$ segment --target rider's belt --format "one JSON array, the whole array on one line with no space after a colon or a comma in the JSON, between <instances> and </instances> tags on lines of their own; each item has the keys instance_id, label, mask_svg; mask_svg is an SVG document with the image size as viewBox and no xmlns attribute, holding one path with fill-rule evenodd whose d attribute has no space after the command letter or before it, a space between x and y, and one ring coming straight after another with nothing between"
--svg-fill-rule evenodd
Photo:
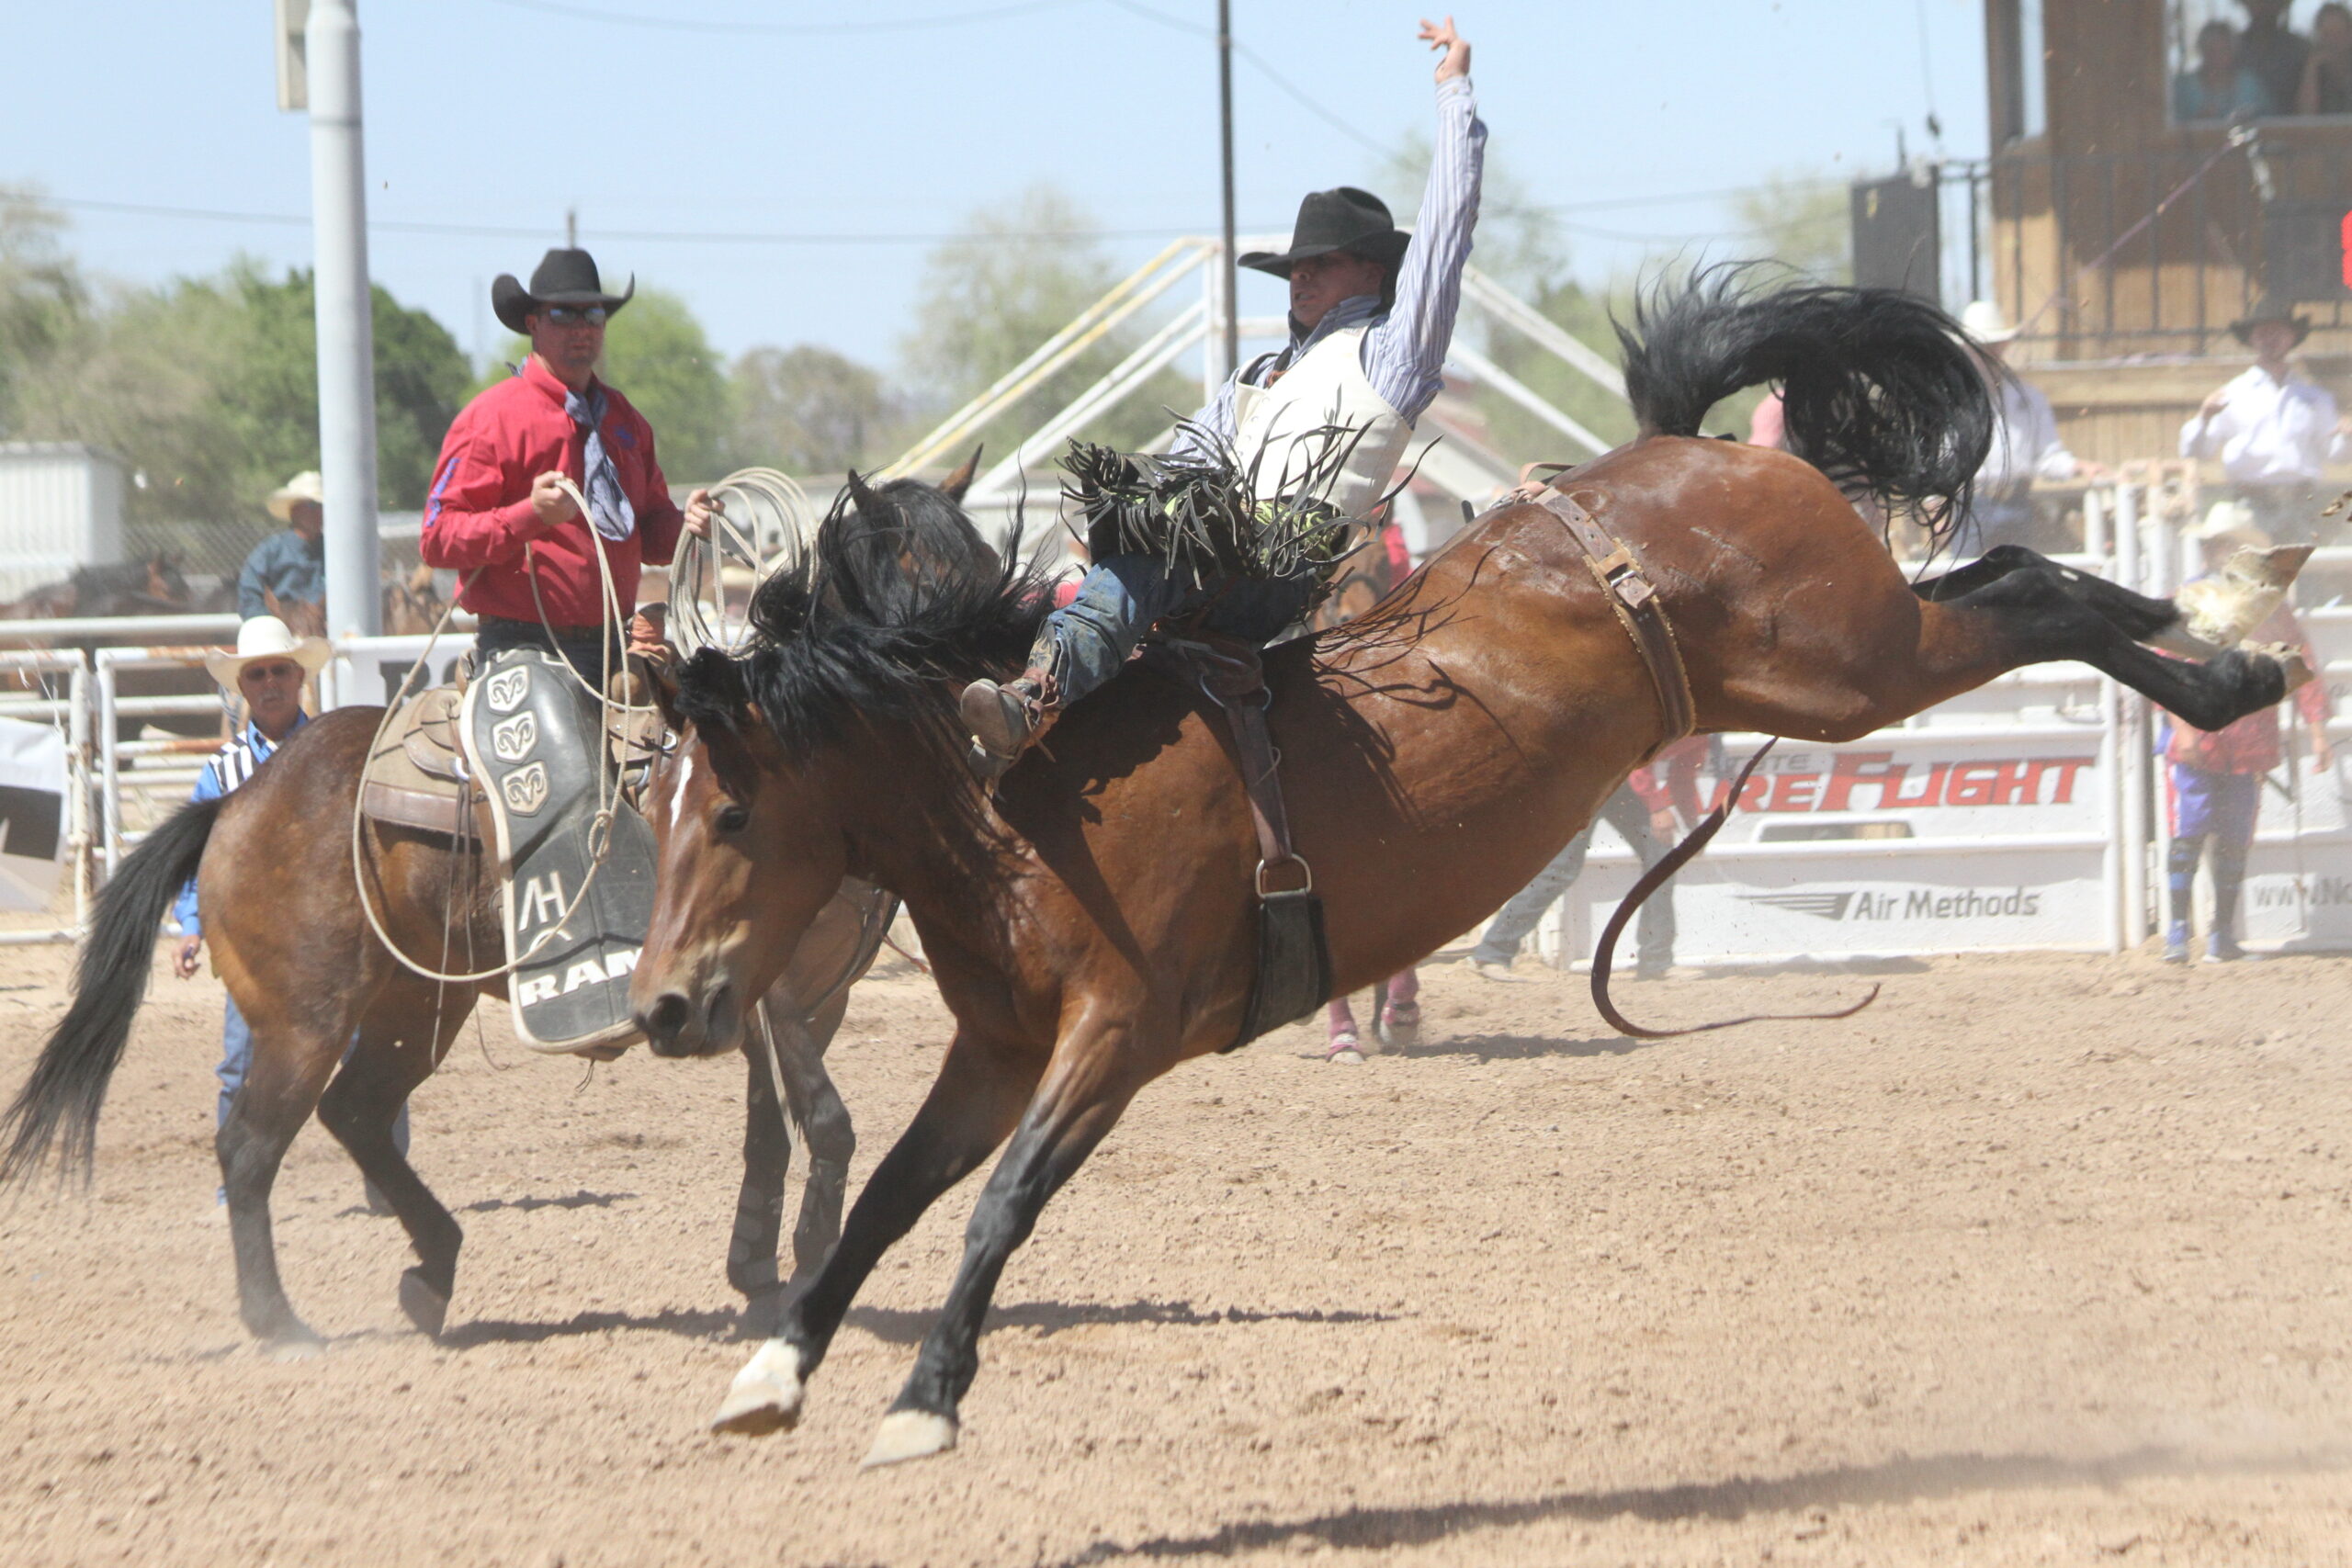
<instances>
[{"instance_id":1,"label":"rider's belt","mask_svg":"<svg viewBox=\"0 0 2352 1568\"><path fill-rule=\"evenodd\" d=\"M544 631L560 641L597 641L605 637L605 628L601 622L577 626L562 625L546 625L535 620L523 620L490 615L478 616L479 630L487 630L499 627L514 627L531 634L533 641Z\"/></svg>"},{"instance_id":2,"label":"rider's belt","mask_svg":"<svg viewBox=\"0 0 2352 1568\"><path fill-rule=\"evenodd\" d=\"M1695 704L1683 661L1661 604L1658 590L1630 547L1608 532L1584 505L1562 491L1548 488L1538 501L1560 518L1586 555L1588 565L1617 618L1632 638L1645 665L1658 702L1665 730L1659 747L1687 736L1695 729Z\"/></svg>"}]
</instances>

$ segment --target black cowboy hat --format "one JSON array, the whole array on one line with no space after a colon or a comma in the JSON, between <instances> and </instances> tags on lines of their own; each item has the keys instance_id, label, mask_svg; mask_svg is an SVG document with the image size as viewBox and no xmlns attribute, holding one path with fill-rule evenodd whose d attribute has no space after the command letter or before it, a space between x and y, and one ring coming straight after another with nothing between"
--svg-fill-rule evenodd
<instances>
[{"instance_id":1,"label":"black cowboy hat","mask_svg":"<svg viewBox=\"0 0 2352 1568\"><path fill-rule=\"evenodd\" d=\"M1238 265L1286 277L1296 262L1335 252L1344 252L1386 265L1402 258L1411 236L1395 227L1389 209L1379 198L1360 188L1343 186L1312 193L1302 199L1290 248L1283 253L1254 252L1239 255Z\"/></svg>"},{"instance_id":2,"label":"black cowboy hat","mask_svg":"<svg viewBox=\"0 0 2352 1568\"><path fill-rule=\"evenodd\" d=\"M515 333L528 333L525 318L548 305L601 306L609 313L616 312L635 294L633 275L626 293L617 297L605 294L594 260L586 250L558 248L548 250L533 274L527 289L512 275L500 275L492 285L492 310L502 323Z\"/></svg>"},{"instance_id":3,"label":"black cowboy hat","mask_svg":"<svg viewBox=\"0 0 2352 1568\"><path fill-rule=\"evenodd\" d=\"M2301 343L2312 328L2310 320L2294 310L2292 302L2264 297L2245 317L2231 323L2229 330L2242 344L2251 344L2251 334L2254 327L2266 322L2281 322L2294 329L2296 344Z\"/></svg>"}]
</instances>

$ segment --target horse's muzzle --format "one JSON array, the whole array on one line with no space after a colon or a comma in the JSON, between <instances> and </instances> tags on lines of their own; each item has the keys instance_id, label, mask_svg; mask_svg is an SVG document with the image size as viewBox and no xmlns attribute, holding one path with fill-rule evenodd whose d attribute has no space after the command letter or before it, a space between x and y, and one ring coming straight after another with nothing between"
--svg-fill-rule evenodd
<instances>
[{"instance_id":1,"label":"horse's muzzle","mask_svg":"<svg viewBox=\"0 0 2352 1568\"><path fill-rule=\"evenodd\" d=\"M654 1055L679 1058L718 1055L735 1048L741 1027L741 1011L735 1004L732 984L721 982L707 992L700 1008L682 989L664 990L638 1010L635 1018Z\"/></svg>"}]
</instances>

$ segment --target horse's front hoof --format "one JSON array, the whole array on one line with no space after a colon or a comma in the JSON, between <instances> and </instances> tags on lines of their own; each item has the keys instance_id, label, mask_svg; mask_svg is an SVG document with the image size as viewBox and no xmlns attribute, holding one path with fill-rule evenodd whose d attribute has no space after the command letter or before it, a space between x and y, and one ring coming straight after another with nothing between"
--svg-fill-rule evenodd
<instances>
[{"instance_id":1,"label":"horse's front hoof","mask_svg":"<svg viewBox=\"0 0 2352 1568\"><path fill-rule=\"evenodd\" d=\"M952 1450L957 1444L958 1427L953 1417L920 1410L903 1410L888 1414L877 1430L875 1439L860 1468L874 1469Z\"/></svg>"},{"instance_id":2,"label":"horse's front hoof","mask_svg":"<svg viewBox=\"0 0 2352 1568\"><path fill-rule=\"evenodd\" d=\"M712 1431L756 1437L791 1429L797 1425L805 1393L798 1349L782 1339L769 1339L737 1374L723 1403L709 1425Z\"/></svg>"},{"instance_id":3,"label":"horse's front hoof","mask_svg":"<svg viewBox=\"0 0 2352 1568\"><path fill-rule=\"evenodd\" d=\"M448 1296L427 1280L421 1268L413 1267L402 1272L398 1290L398 1302L404 1314L419 1331L436 1339L442 1333L447 1314Z\"/></svg>"}]
</instances>

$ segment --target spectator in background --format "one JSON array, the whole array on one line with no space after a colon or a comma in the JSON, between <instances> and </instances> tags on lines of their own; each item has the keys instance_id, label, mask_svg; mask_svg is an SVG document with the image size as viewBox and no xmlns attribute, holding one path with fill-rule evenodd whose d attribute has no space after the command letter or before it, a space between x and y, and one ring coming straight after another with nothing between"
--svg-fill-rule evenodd
<instances>
[{"instance_id":1,"label":"spectator in background","mask_svg":"<svg viewBox=\"0 0 2352 1568\"><path fill-rule=\"evenodd\" d=\"M1635 771L1602 805L1600 813L1634 850L1646 872L1700 817L1697 773L1713 748L1710 737L1691 736L1667 746L1652 762ZM1582 872L1594 829L1589 823L1537 876L1490 919L1469 961L1479 976L1498 982L1519 981L1510 967L1526 936ZM1671 883L1652 894L1637 914L1635 979L1662 980L1673 970L1676 927Z\"/></svg>"},{"instance_id":2,"label":"spectator in background","mask_svg":"<svg viewBox=\"0 0 2352 1568\"><path fill-rule=\"evenodd\" d=\"M2235 39L2237 61L2250 72L2259 85L2261 99L2254 113L2275 115L2292 113L2312 46L2284 25L2290 0L2239 0L2247 16L2247 25Z\"/></svg>"},{"instance_id":3,"label":"spectator in background","mask_svg":"<svg viewBox=\"0 0 2352 1568\"><path fill-rule=\"evenodd\" d=\"M247 557L238 579L239 615L247 622L263 615L275 615L300 632L314 634L324 631L324 609L322 479L316 470L296 475L268 498L266 511L288 527L266 536Z\"/></svg>"},{"instance_id":4,"label":"spectator in background","mask_svg":"<svg viewBox=\"0 0 2352 1568\"><path fill-rule=\"evenodd\" d=\"M1784 395L1782 389L1775 384L1759 402L1752 414L1747 444L1787 450Z\"/></svg>"},{"instance_id":5,"label":"spectator in background","mask_svg":"<svg viewBox=\"0 0 2352 1568\"><path fill-rule=\"evenodd\" d=\"M2021 330L2007 323L1995 301L1976 300L1963 309L1962 323L1993 396L1997 419L1993 442L1984 463L1976 475L1973 502L1955 545L1960 557L1974 556L2001 544L2030 545L2033 521L2030 491L2034 481L2098 477L2103 471L2098 465L2082 463L2063 445L2048 397L2005 368L2007 346Z\"/></svg>"},{"instance_id":6,"label":"spectator in background","mask_svg":"<svg viewBox=\"0 0 2352 1568\"><path fill-rule=\"evenodd\" d=\"M2216 20L2206 23L2197 34L2198 65L2176 76L2173 85L2173 112L2176 122L2228 119L2241 113L2251 115L2266 112L2267 105L2261 82L2239 57L2237 36L2226 21Z\"/></svg>"},{"instance_id":7,"label":"spectator in background","mask_svg":"<svg viewBox=\"0 0 2352 1568\"><path fill-rule=\"evenodd\" d=\"M2352 448L2352 423L2340 419L2335 397L2290 365L2288 356L2310 332L2310 322L2285 303L2267 300L2229 330L2256 355L2256 365L2210 395L2180 432L2179 453L2184 457L2221 460L2230 481L2233 498L2249 506L2253 524L2282 544L2312 542L2321 504L2317 493L2324 463L2342 461Z\"/></svg>"},{"instance_id":8,"label":"spectator in background","mask_svg":"<svg viewBox=\"0 0 2352 1568\"><path fill-rule=\"evenodd\" d=\"M2164 962L2182 964L2189 959L2189 911L2195 871L2210 849L2214 915L2207 937L2207 962L2226 964L2245 956L2235 939L2239 896L2256 825L2263 778L2283 760L2278 711L2275 706L2248 715L2219 731L2207 733L2168 718L2164 739L2171 837L2167 865L2168 908ZM2207 574L2219 571L2236 547L2267 548L2272 541L2253 522L2244 503L2223 501L2189 536L2201 543ZM2332 769L2334 757L2326 728L2330 710L2325 681L2314 679L2297 688L2293 698L2310 731L2310 750L2316 770ZM2315 671L2321 666L2293 613L2282 604L2249 640L2295 645Z\"/></svg>"},{"instance_id":9,"label":"spectator in background","mask_svg":"<svg viewBox=\"0 0 2352 1568\"><path fill-rule=\"evenodd\" d=\"M2321 6L2314 17L2310 51L2295 106L2296 113L2303 115L2340 115L2352 113L2352 8L2332 0Z\"/></svg>"}]
</instances>

